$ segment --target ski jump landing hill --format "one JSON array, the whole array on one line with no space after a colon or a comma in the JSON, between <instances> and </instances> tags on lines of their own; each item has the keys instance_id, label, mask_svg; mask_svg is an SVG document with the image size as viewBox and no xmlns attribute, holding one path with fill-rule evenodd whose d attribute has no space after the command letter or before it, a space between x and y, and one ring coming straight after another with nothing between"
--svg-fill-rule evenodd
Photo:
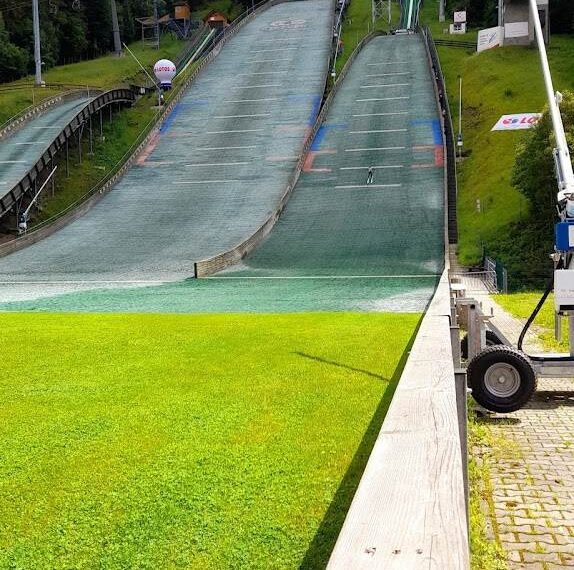
<instances>
[{"instance_id":1,"label":"ski jump landing hill","mask_svg":"<svg viewBox=\"0 0 574 570\"><path fill-rule=\"evenodd\" d=\"M222 47L221 52L201 74L164 123L137 162L111 192L79 220L40 242L0 260L0 280L5 283L58 282L90 282L94 284L181 280L193 276L193 261L223 251L249 236L267 217L281 196L301 153L303 143L314 123L319 110L326 79L332 39L333 0L307 0L303 2L285 2L271 7L249 22Z\"/></svg>"}]
</instances>

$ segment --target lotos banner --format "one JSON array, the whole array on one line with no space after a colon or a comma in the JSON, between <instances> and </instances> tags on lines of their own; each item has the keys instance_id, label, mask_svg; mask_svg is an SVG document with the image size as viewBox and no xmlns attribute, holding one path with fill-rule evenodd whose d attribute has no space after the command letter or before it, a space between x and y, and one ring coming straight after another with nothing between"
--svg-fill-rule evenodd
<instances>
[{"instance_id":1,"label":"lotos banner","mask_svg":"<svg viewBox=\"0 0 574 570\"><path fill-rule=\"evenodd\" d=\"M494 131L502 131L528 129L534 127L539 122L541 115L540 113L519 113L521 114L504 115L501 117L491 130Z\"/></svg>"}]
</instances>

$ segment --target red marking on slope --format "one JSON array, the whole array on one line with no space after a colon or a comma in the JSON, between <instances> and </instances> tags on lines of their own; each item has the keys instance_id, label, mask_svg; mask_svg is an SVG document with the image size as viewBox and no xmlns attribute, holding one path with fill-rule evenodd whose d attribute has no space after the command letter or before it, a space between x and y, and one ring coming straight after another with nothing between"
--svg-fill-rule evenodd
<instances>
[{"instance_id":1,"label":"red marking on slope","mask_svg":"<svg viewBox=\"0 0 574 570\"><path fill-rule=\"evenodd\" d=\"M144 166L147 159L151 153L157 145L159 141L159 133L155 133L150 140L148 144L139 156L136 162L139 166Z\"/></svg>"}]
</instances>

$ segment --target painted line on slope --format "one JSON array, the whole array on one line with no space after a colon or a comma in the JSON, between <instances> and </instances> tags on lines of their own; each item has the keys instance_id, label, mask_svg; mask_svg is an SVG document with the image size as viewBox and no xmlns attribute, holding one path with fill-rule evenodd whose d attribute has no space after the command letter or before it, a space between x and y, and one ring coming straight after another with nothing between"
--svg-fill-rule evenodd
<instances>
[{"instance_id":1,"label":"painted line on slope","mask_svg":"<svg viewBox=\"0 0 574 570\"><path fill-rule=\"evenodd\" d=\"M339 170L366 170L371 169L375 170L384 169L389 169L404 168L404 165L382 165L378 166L364 166L344 167L340 167Z\"/></svg>"},{"instance_id":2,"label":"painted line on slope","mask_svg":"<svg viewBox=\"0 0 574 570\"><path fill-rule=\"evenodd\" d=\"M321 280L334 279L338 280L349 279L418 279L425 278L434 279L438 278L442 274L396 274L394 275L324 275L302 276L216 276L209 276L202 279L219 280L269 280Z\"/></svg>"},{"instance_id":3,"label":"painted line on slope","mask_svg":"<svg viewBox=\"0 0 574 570\"><path fill-rule=\"evenodd\" d=\"M204 134L221 134L244 133L257 132L261 132L265 130L263 129L246 129L244 130L232 130L212 131L208 131Z\"/></svg>"},{"instance_id":4,"label":"painted line on slope","mask_svg":"<svg viewBox=\"0 0 574 570\"><path fill-rule=\"evenodd\" d=\"M265 85L259 85L247 86L237 87L237 89L243 89L262 88L277 87L281 87L281 84L269 84Z\"/></svg>"},{"instance_id":5,"label":"painted line on slope","mask_svg":"<svg viewBox=\"0 0 574 570\"><path fill-rule=\"evenodd\" d=\"M410 86L410 84L408 83L401 83L397 84L377 84L360 86L360 89L374 88L387 87L399 87Z\"/></svg>"},{"instance_id":6,"label":"painted line on slope","mask_svg":"<svg viewBox=\"0 0 574 570\"><path fill-rule=\"evenodd\" d=\"M281 99L277 97L273 97L271 98L253 99L231 100L225 100L222 102L227 103L233 103L252 102L261 102L278 101Z\"/></svg>"},{"instance_id":7,"label":"painted line on slope","mask_svg":"<svg viewBox=\"0 0 574 570\"><path fill-rule=\"evenodd\" d=\"M249 145L247 146L239 146L217 147L197 147L191 150L205 150L209 151L214 150L222 150L243 149L254 149L259 147L256 145Z\"/></svg>"},{"instance_id":8,"label":"painted line on slope","mask_svg":"<svg viewBox=\"0 0 574 570\"><path fill-rule=\"evenodd\" d=\"M408 111L402 111L400 112L395 112L377 113L373 113L355 114L351 116L353 117L361 117L382 116L389 116L404 115L408 115Z\"/></svg>"},{"instance_id":9,"label":"painted line on slope","mask_svg":"<svg viewBox=\"0 0 574 570\"><path fill-rule=\"evenodd\" d=\"M352 185L340 185L334 186L334 189L350 189L373 188L383 188L400 187L403 185L399 183L397 184L374 184Z\"/></svg>"},{"instance_id":10,"label":"painted line on slope","mask_svg":"<svg viewBox=\"0 0 574 570\"><path fill-rule=\"evenodd\" d=\"M249 161L242 161L238 162L218 163L193 163L183 165L186 167L210 167L229 166L244 165L251 164L251 162Z\"/></svg>"},{"instance_id":11,"label":"painted line on slope","mask_svg":"<svg viewBox=\"0 0 574 570\"><path fill-rule=\"evenodd\" d=\"M213 184L218 183L216 184L229 183L239 183L245 181L229 179L227 180L221 179L223 180L215 180L193 181L175 181L171 184L178 185L198 185Z\"/></svg>"},{"instance_id":12,"label":"painted line on slope","mask_svg":"<svg viewBox=\"0 0 574 570\"><path fill-rule=\"evenodd\" d=\"M366 65L369 66L374 66L387 65L402 64L406 64L411 62L405 61L397 61L395 62L386 62L370 63Z\"/></svg>"},{"instance_id":13,"label":"painted line on slope","mask_svg":"<svg viewBox=\"0 0 574 570\"><path fill-rule=\"evenodd\" d=\"M367 148L345 149L345 152L365 152L376 151L397 150L405 150L406 147L402 146L398 147L381 147Z\"/></svg>"},{"instance_id":14,"label":"painted line on slope","mask_svg":"<svg viewBox=\"0 0 574 570\"><path fill-rule=\"evenodd\" d=\"M376 98L356 99L356 102L369 102L384 101L403 100L410 99L410 96L397 96L399 97L378 98Z\"/></svg>"},{"instance_id":15,"label":"painted line on slope","mask_svg":"<svg viewBox=\"0 0 574 570\"><path fill-rule=\"evenodd\" d=\"M408 75L411 73L409 72L390 72L390 73L370 74L366 74L365 77L377 77L396 76L401 76Z\"/></svg>"},{"instance_id":16,"label":"painted line on slope","mask_svg":"<svg viewBox=\"0 0 574 570\"><path fill-rule=\"evenodd\" d=\"M361 134L382 133L392 133L403 132L407 132L407 131L406 127L402 129L393 129L373 130L351 131L349 131L349 134Z\"/></svg>"},{"instance_id":17,"label":"painted line on slope","mask_svg":"<svg viewBox=\"0 0 574 570\"><path fill-rule=\"evenodd\" d=\"M262 114L252 114L232 115L214 116L213 119L223 119L244 118L256 118L267 117L271 116L271 113L264 113Z\"/></svg>"}]
</instances>

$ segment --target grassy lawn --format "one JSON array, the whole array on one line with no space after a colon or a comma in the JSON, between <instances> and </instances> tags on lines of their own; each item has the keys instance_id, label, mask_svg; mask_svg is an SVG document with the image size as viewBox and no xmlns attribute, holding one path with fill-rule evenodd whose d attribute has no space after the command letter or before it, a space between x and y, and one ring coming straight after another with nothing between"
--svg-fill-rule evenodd
<instances>
[{"instance_id":1,"label":"grassy lawn","mask_svg":"<svg viewBox=\"0 0 574 570\"><path fill-rule=\"evenodd\" d=\"M483 244L496 239L509 223L521 219L527 212L527 202L510 183L517 142L524 136L522 132L490 132L492 127L501 115L522 112L539 112L546 103L540 67L538 51L534 49L515 47L498 48L477 54L462 49L439 46L438 48L455 122L458 123L458 75L463 77L463 127L465 158L459 166L459 197L458 206L459 228L459 257L462 263L471 264L480 261ZM563 36L553 36L548 52L556 90L574 89L574 38ZM444 25L437 21L436 0L427 0L423 9L423 22L429 24L435 31ZM476 202L479 198L481 203L481 212L477 213ZM456 38L467 39L464 35Z\"/></svg>"},{"instance_id":2,"label":"grassy lawn","mask_svg":"<svg viewBox=\"0 0 574 570\"><path fill-rule=\"evenodd\" d=\"M416 315L309 314L305 315L34 315L22 313L0 315L4 342L3 372L0 382L0 428L2 445L0 467L0 568L142 568L324 568L392 394L405 354L420 317Z\"/></svg>"},{"instance_id":3,"label":"grassy lawn","mask_svg":"<svg viewBox=\"0 0 574 570\"><path fill-rule=\"evenodd\" d=\"M551 293L545 303L534 322L541 329L538 336L544 348L549 351L568 352L569 348L568 341L568 330L567 319L562 319L562 342L558 343L554 337L554 295ZM505 295L497 295L495 299L502 307L515 316L524 320L528 319L542 296L542 292L524 292Z\"/></svg>"},{"instance_id":4,"label":"grassy lawn","mask_svg":"<svg viewBox=\"0 0 574 570\"><path fill-rule=\"evenodd\" d=\"M43 79L48 83L60 83L87 86L104 89L112 87L122 83L129 83L139 72L140 68L131 56L126 53L123 57L118 58L111 54L99 58L78 63L55 67L46 71L43 75ZM29 77L12 83L0 84L0 125L21 110L44 98L53 96L58 90L34 87L33 78ZM164 57L169 58L175 57L183 47L184 43L169 36L162 36L161 50L157 51L149 47L144 47L141 42L135 42L129 47L150 71L156 60Z\"/></svg>"}]
</instances>

